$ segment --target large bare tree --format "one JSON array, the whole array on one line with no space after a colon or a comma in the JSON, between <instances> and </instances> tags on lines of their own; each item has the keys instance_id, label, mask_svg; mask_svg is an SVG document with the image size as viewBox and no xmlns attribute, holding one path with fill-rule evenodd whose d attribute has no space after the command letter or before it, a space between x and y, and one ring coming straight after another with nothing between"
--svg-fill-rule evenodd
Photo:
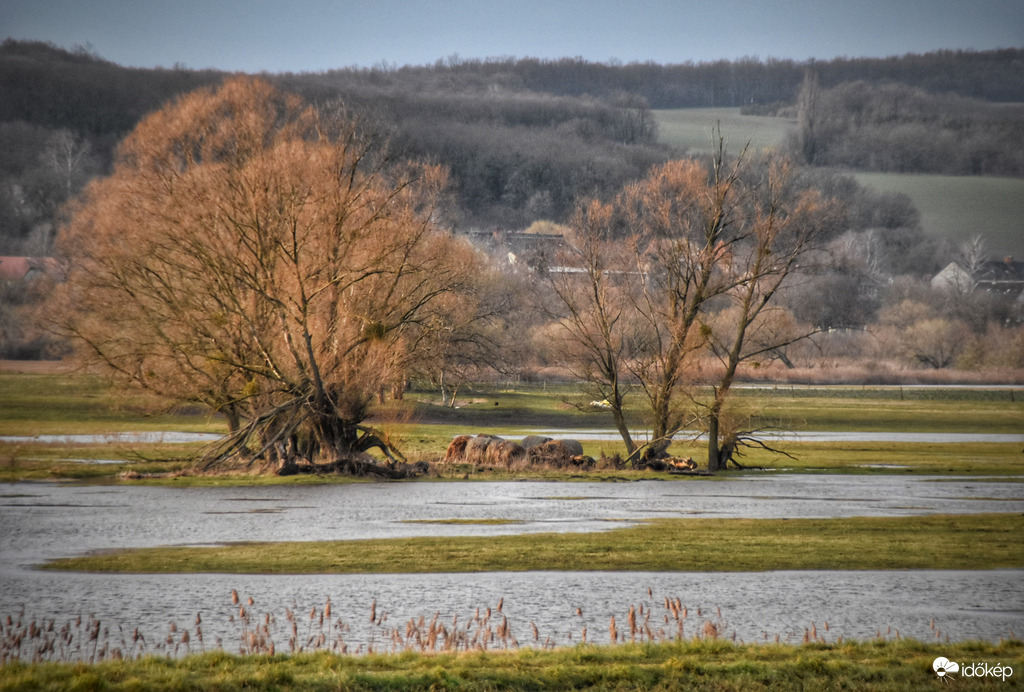
<instances>
[{"instance_id":1,"label":"large bare tree","mask_svg":"<svg viewBox=\"0 0 1024 692\"><path fill-rule=\"evenodd\" d=\"M721 360L721 371L713 382L711 400L705 404L709 470L723 470L732 458L739 441L735 430L728 431L723 441L721 422L725 404L741 363L753 359L762 358L814 333L814 329L798 328L774 305L780 290L806 257L819 248L825 230L839 210L836 204L826 200L814 189L794 187L795 174L791 162L785 158L770 156L751 168L750 173L741 177L742 189L730 214L735 219L730 234L725 274L729 277L726 308L719 316L719 329L706 329L713 353Z\"/></svg>"},{"instance_id":2,"label":"large bare tree","mask_svg":"<svg viewBox=\"0 0 1024 692\"><path fill-rule=\"evenodd\" d=\"M728 461L731 441L723 447L719 422L740 362L773 352L805 334L781 328L769 310L784 283L815 244L831 209L815 191L792 186L794 172L789 162L777 156L728 158L721 135L708 165L693 160L672 162L653 169L647 177L628 186L611 203L590 202L574 217L570 238L576 252L574 269L552 279L564 308L563 329L575 345L576 371L604 394L634 465L662 454L680 430L701 422L710 436L708 466L717 471ZM626 425L623 399L633 384L645 400L652 435L642 450ZM700 394L695 385L712 383L710 399ZM718 367L708 367L708 353L721 359Z\"/></svg>"},{"instance_id":3,"label":"large bare tree","mask_svg":"<svg viewBox=\"0 0 1024 692\"><path fill-rule=\"evenodd\" d=\"M476 253L437 226L438 204L445 182L445 172L433 166L389 163L378 143L340 110L321 112L255 78L233 78L217 88L191 93L145 119L121 146L113 173L88 187L58 241L70 269L60 294L60 325L78 344L80 353L126 383L206 405L227 415L232 433L207 461L255 463L271 468L301 460L350 463L371 445L387 447L364 423L376 393L403 377L433 324L435 307L450 313L453 297L471 288L478 275Z\"/></svg>"}]
</instances>

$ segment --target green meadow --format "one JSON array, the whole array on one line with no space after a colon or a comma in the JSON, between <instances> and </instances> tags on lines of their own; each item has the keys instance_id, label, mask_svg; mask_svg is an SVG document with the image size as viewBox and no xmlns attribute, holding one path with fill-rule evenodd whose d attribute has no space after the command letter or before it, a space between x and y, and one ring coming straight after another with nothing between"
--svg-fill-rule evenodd
<instances>
[{"instance_id":1,"label":"green meadow","mask_svg":"<svg viewBox=\"0 0 1024 692\"><path fill-rule=\"evenodd\" d=\"M691 155L706 154L711 151L716 131L719 127L729 152L738 153L748 142L752 151L778 147L782 145L788 132L796 125L795 120L773 117L740 115L740 108L694 108L690 109L653 110L658 129L658 141Z\"/></svg>"},{"instance_id":2,"label":"green meadow","mask_svg":"<svg viewBox=\"0 0 1024 692\"><path fill-rule=\"evenodd\" d=\"M532 571L563 571L738 572L788 570L857 570L928 569L939 563L946 569L1024 568L1024 551L1018 541L1024 533L1024 518L1019 514L983 514L979 515L935 515L916 517L863 517L836 519L656 519L636 526L586 534L553 533L500 536L424 537L374 540L236 544L212 547L167 547L121 550L58 560L46 565L46 569L97 572L155 573L329 574L437 573Z\"/></svg>"},{"instance_id":3,"label":"green meadow","mask_svg":"<svg viewBox=\"0 0 1024 692\"><path fill-rule=\"evenodd\" d=\"M0 371L0 435L29 437L18 441L0 441L0 481L60 479L87 482L113 482L128 470L142 477L122 482L217 485L221 484L347 482L353 479L327 477L173 476L164 479L160 474L181 472L203 448L202 443L160 444L49 442L30 438L42 434L106 434L137 431L225 432L225 421L196 410L175 410L147 395L117 396L101 379L81 374L27 374ZM737 389L732 403L735 415L749 420L750 429L807 431L1019 434L1024 416L1024 389L976 389L830 386L786 386ZM389 402L370 423L389 434L410 460L436 461L442 458L449 442L455 435L488 433L516 439L537 431L579 431L611 428L610 415L586 407L591 397L580 385L545 383L474 387L461 398L457 408L439 406L434 391L411 391L402 402ZM929 473L1003 477L1024 473L1024 456L1017 442L834 442L792 441L773 445L791 456L750 448L740 463L787 473ZM583 474L539 468L513 474L456 466L440 466L438 480L526 478L553 480L628 480L683 477L604 467ZM597 459L623 453L620 440L584 440L584 452ZM671 451L701 460L702 444L681 434ZM628 412L635 430L644 430L643 412L636 399Z\"/></svg>"},{"instance_id":4,"label":"green meadow","mask_svg":"<svg viewBox=\"0 0 1024 692\"><path fill-rule=\"evenodd\" d=\"M1024 179L968 176L953 176L858 172L853 175L862 185L883 192L903 193L909 196L921 214L921 224L926 232L940 236L958 245L977 235L983 236L989 252L996 257L1015 256L1021 260L1024 256Z\"/></svg>"},{"instance_id":5,"label":"green meadow","mask_svg":"<svg viewBox=\"0 0 1024 692\"><path fill-rule=\"evenodd\" d=\"M991 177L859 172L849 171L861 184L878 192L907 194L920 212L922 228L957 245L979 234L984 236L990 252L996 257L1009 256L1024 258L1024 179ZM742 115L739 108L695 108L691 109L655 110L659 141L691 155L702 155L711 151L713 129L719 126L730 152L738 153L748 141L753 150L780 147L796 124L793 119Z\"/></svg>"},{"instance_id":6,"label":"green meadow","mask_svg":"<svg viewBox=\"0 0 1024 692\"><path fill-rule=\"evenodd\" d=\"M938 689L945 687L932 668L935 658L1012 667L1012 677L955 678L949 689L1005 689L1019 686L1024 645L1018 638L1001 642L926 643L905 639L803 644L742 644L720 639L699 639L661 643L636 643L605 647L586 644L554 650L523 649L456 653L406 653L395 655L342 656L328 652L239 656L219 652L191 655L178 660L150 656L135 660L107 661L91 665L75 663L6 664L0 668L0 692L28 690L147 690L217 691L302 689L311 691L416 690L646 690L653 692L685 689L721 692L740 690L863 690L871 692L901 692L912 689Z\"/></svg>"}]
</instances>

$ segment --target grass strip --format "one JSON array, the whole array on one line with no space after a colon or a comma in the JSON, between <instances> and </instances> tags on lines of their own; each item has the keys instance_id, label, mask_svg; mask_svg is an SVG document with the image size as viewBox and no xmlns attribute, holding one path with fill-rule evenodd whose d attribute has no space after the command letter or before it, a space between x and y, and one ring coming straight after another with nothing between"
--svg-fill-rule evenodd
<instances>
[{"instance_id":1,"label":"grass strip","mask_svg":"<svg viewBox=\"0 0 1024 692\"><path fill-rule=\"evenodd\" d=\"M161 573L422 573L501 571L702 571L960 569L1024 568L1024 517L1020 514L980 514L822 519L655 519L636 526L595 533L549 533L506 536L430 537L344 541L248 543L214 547L168 547L120 550L58 560L44 565L47 569L102 572Z\"/></svg>"},{"instance_id":2,"label":"grass strip","mask_svg":"<svg viewBox=\"0 0 1024 692\"><path fill-rule=\"evenodd\" d=\"M236 656L221 652L194 655L175 660L155 657L93 664L65 663L8 663L0 668L0 692L30 689L178 690L383 690L535 690L556 689L601 690L767 690L772 689L901 691L942 686L931 664L940 656L965 665L983 663L1013 673L1005 680L999 677L971 677L970 689L1001 689L1019 682L1024 645L1017 639L996 643L972 642L927 644L912 640L852 642L801 645L739 644L716 640L606 646L583 645L549 651L529 649L451 654L419 654L344 656L329 653L265 656Z\"/></svg>"}]
</instances>

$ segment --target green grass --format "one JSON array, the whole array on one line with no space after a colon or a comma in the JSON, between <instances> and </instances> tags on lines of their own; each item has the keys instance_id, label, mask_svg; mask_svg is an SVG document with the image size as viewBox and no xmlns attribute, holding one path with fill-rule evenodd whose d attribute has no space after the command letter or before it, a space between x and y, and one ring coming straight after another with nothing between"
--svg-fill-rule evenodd
<instances>
[{"instance_id":1,"label":"green grass","mask_svg":"<svg viewBox=\"0 0 1024 692\"><path fill-rule=\"evenodd\" d=\"M900 192L908 195L920 211L922 227L928 232L949 240L957 245L979 234L985 238L987 247L993 258L1000 259L1008 254L1024 259L1024 234L1021 230L1021 220L1024 216L1024 178L1009 178L868 173L857 173L853 175L861 184L882 192Z\"/></svg>"},{"instance_id":2,"label":"green grass","mask_svg":"<svg viewBox=\"0 0 1024 692\"><path fill-rule=\"evenodd\" d=\"M781 520L761 519L656 519L631 527L596 533L560 533L505 536L428 537L343 541L233 544L219 547L173 547L121 550L48 562L46 569L103 572L156 573L413 573L546 570L563 571L597 570L620 571L746 571L826 569L984 569L1024 567L1024 516L1017 514L986 514Z\"/></svg>"},{"instance_id":3,"label":"green grass","mask_svg":"<svg viewBox=\"0 0 1024 692\"><path fill-rule=\"evenodd\" d=\"M733 402L755 413L759 421L785 429L812 430L900 430L989 433L1019 432L1024 418L1024 390L973 390L843 386L803 388L781 386L761 389L735 389ZM83 375L49 375L0 373L0 435L93 434L147 430L177 430L199 432L226 432L225 421L199 411L166 413L160 402L146 395L118 395L97 378ZM468 429L510 427L588 428L611 427L611 416L605 412L574 408L591 399L583 386L565 385L519 385L512 391L483 386L466 395L466 402L456 409L433 405L434 392L411 391L402 402L390 402L371 423L408 432L411 426L396 421L410 421L437 434L424 442L434 443L437 435L447 440ZM632 424L642 428L644 415L640 397L630 398L627 412Z\"/></svg>"},{"instance_id":4,"label":"green grass","mask_svg":"<svg viewBox=\"0 0 1024 692\"><path fill-rule=\"evenodd\" d=\"M795 121L773 117L740 115L740 108L694 108L690 109L653 110L658 129L658 141L692 155L709 155L712 150L712 130L720 124L722 134L729 152L738 154L749 140L752 151L781 146L788 131L795 127Z\"/></svg>"},{"instance_id":5,"label":"green grass","mask_svg":"<svg viewBox=\"0 0 1024 692\"><path fill-rule=\"evenodd\" d=\"M1024 258L1024 235L1021 231L1020 219L1024 217L1024 178L854 172L854 176L861 184L880 192L906 193L921 213L921 225L927 232L949 240L956 245L978 234L983 235L993 259L1009 255ZM692 155L707 155L711 150L711 130L719 121L730 152L737 153L748 140L755 149L778 147L784 142L787 132L795 126L795 121L782 118L740 115L738 108L698 108L653 111L659 130L659 141Z\"/></svg>"},{"instance_id":6,"label":"green grass","mask_svg":"<svg viewBox=\"0 0 1024 692\"><path fill-rule=\"evenodd\" d=\"M97 377L81 374L35 374L0 372L0 435L85 434L100 434L118 431L165 431L219 432L227 429L224 422L196 411L168 412L169 403L147 394L122 394L114 392L105 381Z\"/></svg>"},{"instance_id":7,"label":"green grass","mask_svg":"<svg viewBox=\"0 0 1024 692\"><path fill-rule=\"evenodd\" d=\"M736 389L732 406L752 416L754 426L797 430L1019 433L1024 415L1024 390L827 386ZM386 430L411 461L441 459L451 439L458 434L496 433L515 440L534 430L611 428L611 418L606 412L576 409L573 405L592 399L580 385L517 385L514 390L479 385L467 394L459 409L436 406L434 392L413 391L401 402L390 403L371 423ZM162 410L152 398L140 395L118 397L98 378L75 374L34 374L0 373L0 435L99 433L140 430L224 431L224 422L198 412L152 413ZM1016 444L788 443L777 445L799 457L795 460L756 452L742 459L746 463L797 472L913 472L1003 476L1024 473L1024 456ZM201 444L61 444L24 441L0 443L0 481L60 479L87 482L111 482L127 470L149 475L179 471L186 467L188 458L202 452ZM458 467L442 471L444 479L469 479L628 480L653 477L650 472L604 469L584 474L539 469L511 474ZM194 485L348 482L344 479L320 476L276 477L174 477L131 482ZM594 457L624 452L620 440L584 442L584 453ZM679 439L672 453L700 460L704 453L702 446ZM636 431L645 428L639 399L633 398L628 414ZM88 459L121 461L116 464L80 463ZM867 468L884 463L890 468Z\"/></svg>"},{"instance_id":8,"label":"green grass","mask_svg":"<svg viewBox=\"0 0 1024 692\"><path fill-rule=\"evenodd\" d=\"M939 689L944 686L931 667L939 655L956 662L1011 666L1014 674L1005 681L998 678L958 678L954 686L973 689L1002 689L1019 686L1024 645L1017 639L999 642L925 643L904 640L798 644L739 644L718 640L707 640L609 646L580 645L548 651L529 649L464 653L340 656L328 653L266 656L235 656L220 652L193 655L177 660L149 657L138 660L105 662L92 665L69 663L10 663L0 667L0 691L31 690L269 690L544 690L548 689L607 690L835 690L902 691L910 689Z\"/></svg>"},{"instance_id":9,"label":"green grass","mask_svg":"<svg viewBox=\"0 0 1024 692\"><path fill-rule=\"evenodd\" d=\"M733 392L732 405L754 414L756 424L770 424L779 429L845 431L917 431L991 433L1020 433L1024 419L1024 386L1013 390L856 386L780 387L736 388ZM455 409L444 409L427 403L433 398L431 393L411 392L402 403L411 420L436 425L450 437L475 427L527 429L542 426L553 428L612 428L612 418L608 412L575 409L566 402L579 403L591 400L580 386L518 385L515 391L498 391L483 387L474 397L474 401ZM627 397L627 413L631 426L644 427L644 412L641 397Z\"/></svg>"}]
</instances>

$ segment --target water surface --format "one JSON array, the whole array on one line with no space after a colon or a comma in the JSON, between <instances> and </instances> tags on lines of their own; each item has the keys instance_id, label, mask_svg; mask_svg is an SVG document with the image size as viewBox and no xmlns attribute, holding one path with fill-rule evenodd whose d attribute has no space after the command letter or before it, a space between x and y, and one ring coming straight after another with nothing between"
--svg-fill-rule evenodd
<instances>
[{"instance_id":1,"label":"water surface","mask_svg":"<svg viewBox=\"0 0 1024 692\"><path fill-rule=\"evenodd\" d=\"M230 651L239 632L229 591L255 598L255 609L283 623L285 608L306 612L331 597L335 614L352 629L345 635L353 650L382 640L385 628L418 616L468 619L476 608L495 608L502 600L515 637L524 645L532 639L530 622L559 645L579 641L585 626L591 641L607 641L610 616L622 623L631 605L660 608L664 598L679 598L692 614L684 636L691 637L708 617L727 635L749 642L775 638L799 642L812 623L827 637L868 638L898 630L903 637L995 640L1024 631L1024 570L724 573L653 573L545 572L405 575L108 575L40 572L33 566L50 559L104 549L166 545L200 545L238 541L326 540L410 536L495 535L527 532L608 530L652 517L729 518L904 516L925 513L1024 512L1024 485L975 478L766 474L726 480L561 483L549 482L450 483L418 482L310 486L208 487L83 486L52 483L0 484L0 616L24 611L28 617L54 619L58 625L78 615L96 615L112 632L140 627L150 643L163 640L171 621L185 627L201 612L209 645L219 636ZM495 519L516 521L501 525L409 523L450 519ZM369 608L374 598L391 623L376 629L369 625Z\"/></svg>"}]
</instances>

